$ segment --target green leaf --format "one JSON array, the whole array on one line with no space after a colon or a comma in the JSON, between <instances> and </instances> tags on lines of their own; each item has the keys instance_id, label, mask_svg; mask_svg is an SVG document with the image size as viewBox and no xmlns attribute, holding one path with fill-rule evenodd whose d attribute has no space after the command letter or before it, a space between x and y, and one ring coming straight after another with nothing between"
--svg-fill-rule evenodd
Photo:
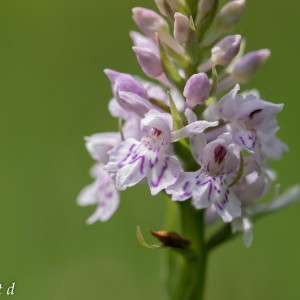
<instances>
[{"instance_id":1,"label":"green leaf","mask_svg":"<svg viewBox=\"0 0 300 300\"><path fill-rule=\"evenodd\" d=\"M160 56L164 72L171 83L172 83L181 91L183 91L185 84L185 80L181 77L177 71L177 70L171 61L162 43L157 34L157 38L158 46L159 46Z\"/></svg>"},{"instance_id":2,"label":"green leaf","mask_svg":"<svg viewBox=\"0 0 300 300\"><path fill-rule=\"evenodd\" d=\"M164 101L158 99L152 98L149 99L150 102L166 112L171 113L170 108L170 107L166 105Z\"/></svg>"},{"instance_id":3,"label":"green leaf","mask_svg":"<svg viewBox=\"0 0 300 300\"><path fill-rule=\"evenodd\" d=\"M240 153L240 163L238 173L235 179L228 187L231 187L235 185L241 178L243 173L244 165L244 161L243 156L241 150Z\"/></svg>"},{"instance_id":4,"label":"green leaf","mask_svg":"<svg viewBox=\"0 0 300 300\"><path fill-rule=\"evenodd\" d=\"M138 225L137 228L136 232L137 238L140 244L145 247L152 249L157 249L164 248L167 246L161 245L163 244L151 245L149 244L145 241L140 228Z\"/></svg>"},{"instance_id":5,"label":"green leaf","mask_svg":"<svg viewBox=\"0 0 300 300\"><path fill-rule=\"evenodd\" d=\"M170 47L168 45L164 45L167 53L168 53L170 57L176 66L180 69L184 69L188 68L191 63L191 59L188 55L184 54L180 54L175 51Z\"/></svg>"},{"instance_id":6,"label":"green leaf","mask_svg":"<svg viewBox=\"0 0 300 300\"><path fill-rule=\"evenodd\" d=\"M212 97L213 98L217 90L218 80L217 75L217 71L215 66L213 63L212 67L212 71L213 81L211 87L210 93L210 97Z\"/></svg>"},{"instance_id":7,"label":"green leaf","mask_svg":"<svg viewBox=\"0 0 300 300\"><path fill-rule=\"evenodd\" d=\"M175 103L169 91L167 92L168 94L169 102L171 111L172 119L173 117L174 130L178 130L182 128L183 128L183 124L182 120L178 111Z\"/></svg>"},{"instance_id":8,"label":"green leaf","mask_svg":"<svg viewBox=\"0 0 300 300\"><path fill-rule=\"evenodd\" d=\"M120 133L122 141L126 140L124 138L122 127L123 127L123 123L121 118L119 118L118 121L118 129Z\"/></svg>"}]
</instances>

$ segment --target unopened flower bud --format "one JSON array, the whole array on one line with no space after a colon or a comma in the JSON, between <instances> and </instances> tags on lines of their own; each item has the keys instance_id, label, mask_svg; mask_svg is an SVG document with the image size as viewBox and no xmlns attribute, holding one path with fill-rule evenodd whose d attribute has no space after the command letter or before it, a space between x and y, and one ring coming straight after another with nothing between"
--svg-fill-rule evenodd
<instances>
[{"instance_id":1,"label":"unopened flower bud","mask_svg":"<svg viewBox=\"0 0 300 300\"><path fill-rule=\"evenodd\" d=\"M134 46L139 47L146 48L150 50L156 52L154 53L159 54L158 48L156 43L150 38L139 33L134 31L131 31L130 33L130 37L132 38L134 45Z\"/></svg>"},{"instance_id":2,"label":"unopened flower bud","mask_svg":"<svg viewBox=\"0 0 300 300\"><path fill-rule=\"evenodd\" d=\"M142 30L145 35L149 36L152 40L156 41L156 34L158 34L161 40L176 52L180 54L184 54L184 49L172 38L169 32L169 27L167 21L155 12L151 10L139 7L137 7L132 10L133 12L133 18L137 25Z\"/></svg>"},{"instance_id":3,"label":"unopened flower bud","mask_svg":"<svg viewBox=\"0 0 300 300\"><path fill-rule=\"evenodd\" d=\"M206 36L203 42L205 46L210 46L215 43L218 38L223 34L235 28L242 16L245 8L245 0L233 0L224 5L218 13L215 19L213 30Z\"/></svg>"},{"instance_id":4,"label":"unopened flower bud","mask_svg":"<svg viewBox=\"0 0 300 300\"><path fill-rule=\"evenodd\" d=\"M163 72L162 66L160 58L157 54L150 50L146 48L138 47L132 47L133 51L136 53L138 61L141 67L145 74L151 78L155 78L161 75Z\"/></svg>"},{"instance_id":5,"label":"unopened flower bud","mask_svg":"<svg viewBox=\"0 0 300 300\"><path fill-rule=\"evenodd\" d=\"M165 7L167 3L166 0L155 0L155 2L157 6L158 9L162 15L167 16L167 12Z\"/></svg>"},{"instance_id":6,"label":"unopened flower bud","mask_svg":"<svg viewBox=\"0 0 300 300\"><path fill-rule=\"evenodd\" d=\"M191 76L188 80L186 84L183 93L184 97L185 96L187 103L190 108L192 108L199 104L204 104L207 99L209 98L210 88L210 83L208 78L206 74L204 73L199 73Z\"/></svg>"},{"instance_id":7,"label":"unopened flower bud","mask_svg":"<svg viewBox=\"0 0 300 300\"><path fill-rule=\"evenodd\" d=\"M233 67L231 74L234 80L239 83L246 83L250 78L260 67L264 62L270 55L270 50L268 49L262 49L262 50L250 52L243 56Z\"/></svg>"},{"instance_id":8,"label":"unopened flower bud","mask_svg":"<svg viewBox=\"0 0 300 300\"><path fill-rule=\"evenodd\" d=\"M175 21L174 22L174 36L177 41L184 44L188 42L190 34L190 22L189 18L184 15L180 13L176 12L174 16Z\"/></svg>"},{"instance_id":9,"label":"unopened flower bud","mask_svg":"<svg viewBox=\"0 0 300 300\"><path fill-rule=\"evenodd\" d=\"M216 17L216 27L223 32L232 31L230 30L234 29L240 20L244 12L245 6L245 0L233 0L235 1L231 1L224 5Z\"/></svg>"},{"instance_id":10,"label":"unopened flower bud","mask_svg":"<svg viewBox=\"0 0 300 300\"><path fill-rule=\"evenodd\" d=\"M203 15L204 15L210 12L214 7L216 0L200 0L198 6L198 12Z\"/></svg>"},{"instance_id":11,"label":"unopened flower bud","mask_svg":"<svg viewBox=\"0 0 300 300\"><path fill-rule=\"evenodd\" d=\"M144 33L145 34L153 39L155 39L155 33L158 32L159 34L163 32L168 32L169 28L168 24L167 23L164 18L163 18L155 12L149 9L147 9L139 7L136 7L132 10L133 14L133 18L136 23L138 26Z\"/></svg>"},{"instance_id":12,"label":"unopened flower bud","mask_svg":"<svg viewBox=\"0 0 300 300\"><path fill-rule=\"evenodd\" d=\"M215 9L217 0L200 0L198 6L198 10L196 19L196 23L197 25L201 23L201 21L205 20L206 19L208 15L210 15L213 10Z\"/></svg>"},{"instance_id":13,"label":"unopened flower bud","mask_svg":"<svg viewBox=\"0 0 300 300\"><path fill-rule=\"evenodd\" d=\"M241 40L241 36L239 35L232 35L224 38L213 47L211 51L212 54L211 59L214 64L217 65L227 66L238 53L240 48Z\"/></svg>"},{"instance_id":14,"label":"unopened flower bud","mask_svg":"<svg viewBox=\"0 0 300 300\"><path fill-rule=\"evenodd\" d=\"M148 97L147 92L141 83L136 79L132 76L128 74L122 73L109 69L105 69L104 72L108 77L111 83L112 89L115 97L118 98L118 91L120 91L129 92L137 95L145 99L149 98Z\"/></svg>"},{"instance_id":15,"label":"unopened flower bud","mask_svg":"<svg viewBox=\"0 0 300 300\"><path fill-rule=\"evenodd\" d=\"M168 16L168 11L166 10L170 10L173 14L174 16L174 12L179 11L180 11L180 7L183 5L181 0L155 0L155 2L161 14L165 16Z\"/></svg>"}]
</instances>

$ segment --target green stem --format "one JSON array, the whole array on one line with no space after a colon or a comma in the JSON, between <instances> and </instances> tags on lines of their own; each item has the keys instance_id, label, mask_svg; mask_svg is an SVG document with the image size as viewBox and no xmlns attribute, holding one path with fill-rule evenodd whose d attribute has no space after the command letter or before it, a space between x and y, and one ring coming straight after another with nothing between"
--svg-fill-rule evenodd
<instances>
[{"instance_id":1,"label":"green stem","mask_svg":"<svg viewBox=\"0 0 300 300\"><path fill-rule=\"evenodd\" d=\"M177 300L202 300L204 295L205 279L207 256L208 252L204 240L204 225L203 221L204 217L204 210L197 211L191 206L190 201L186 201L179 203L180 207L182 236L191 242L189 249L186 251L186 255L183 255L182 260L179 283L172 299Z\"/></svg>"},{"instance_id":2,"label":"green stem","mask_svg":"<svg viewBox=\"0 0 300 300\"><path fill-rule=\"evenodd\" d=\"M179 272L179 259L178 254L171 248L164 250L161 254L162 255L161 260L161 277L165 290L167 296L169 300L173 300L172 297L172 291L176 288L178 281L177 275ZM177 204L169 199L169 196L167 199L167 204L166 217L164 223L165 228L171 231L178 232L179 227L178 224L179 212Z\"/></svg>"}]
</instances>

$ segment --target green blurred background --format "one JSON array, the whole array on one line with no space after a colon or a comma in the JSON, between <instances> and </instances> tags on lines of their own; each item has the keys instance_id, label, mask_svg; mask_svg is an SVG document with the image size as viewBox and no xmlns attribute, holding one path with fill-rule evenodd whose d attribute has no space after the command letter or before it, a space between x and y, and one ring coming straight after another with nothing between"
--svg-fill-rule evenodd
<instances>
[{"instance_id":1,"label":"green blurred background","mask_svg":"<svg viewBox=\"0 0 300 300\"><path fill-rule=\"evenodd\" d=\"M132 300L163 299L159 279L159 252L141 247L135 237L136 224L144 228L160 229L165 207L163 196L150 197L147 187L136 187L123 192L121 204L116 214L107 222L87 226L84 221L94 211L94 207L80 208L75 203L79 190L91 182L88 171L93 162L84 148L83 136L103 131L115 131L117 123L107 112L107 104L112 95L109 83L102 70L106 68L142 75L131 47L128 31L137 29L131 18L131 8L137 5L155 9L153 0L104 1L100 0L0 0L0 97L1 101L0 120L1 135L0 158L0 282L6 289L12 281L16 283L14 299L75 300L79 299ZM207 300L232 299L300 299L299 285L300 275L299 255L300 251L299 224L300 204L296 205L261 221L254 228L254 242L250 249L245 248L240 238L216 250L210 258L207 291ZM300 150L298 122L299 118L299 82L297 74L300 49L298 34L300 1L291 1L284 7L281 1L264 0L252 0L247 3L246 13L237 31L247 37L247 49L271 48L272 56L262 69L245 88L256 87L276 103L285 102L285 109L279 116L281 127L279 135L290 147L283 160L271 164L279 173L282 190L299 181L299 154Z\"/></svg>"}]
</instances>

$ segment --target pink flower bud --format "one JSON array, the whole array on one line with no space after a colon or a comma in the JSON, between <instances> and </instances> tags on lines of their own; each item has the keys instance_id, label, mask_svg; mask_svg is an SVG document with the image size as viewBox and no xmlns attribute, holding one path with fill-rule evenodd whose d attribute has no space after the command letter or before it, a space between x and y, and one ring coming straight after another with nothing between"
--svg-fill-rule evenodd
<instances>
[{"instance_id":1,"label":"pink flower bud","mask_svg":"<svg viewBox=\"0 0 300 300\"><path fill-rule=\"evenodd\" d=\"M233 0L235 1L231 1L224 5L216 17L216 24L217 28L223 32L231 31L237 25L241 18L244 12L245 6L245 0Z\"/></svg>"},{"instance_id":2,"label":"pink flower bud","mask_svg":"<svg viewBox=\"0 0 300 300\"><path fill-rule=\"evenodd\" d=\"M231 74L234 80L239 83L246 83L250 78L260 67L264 62L270 55L270 50L268 49L262 49L262 50L250 52L243 56L233 67L232 73Z\"/></svg>"},{"instance_id":3,"label":"pink flower bud","mask_svg":"<svg viewBox=\"0 0 300 300\"><path fill-rule=\"evenodd\" d=\"M187 103L190 108L192 108L199 104L204 104L207 99L209 98L210 88L210 83L208 78L206 74L204 73L199 73L191 76L188 80L186 84L183 93L184 97L185 96Z\"/></svg>"},{"instance_id":4,"label":"pink flower bud","mask_svg":"<svg viewBox=\"0 0 300 300\"><path fill-rule=\"evenodd\" d=\"M104 72L108 77L111 83L112 89L113 92L115 97L118 98L118 91L120 91L129 92L137 95L145 99L149 99L148 98L147 92L143 86L139 81L129 74L121 73L113 70L107 69L105 69Z\"/></svg>"},{"instance_id":5,"label":"pink flower bud","mask_svg":"<svg viewBox=\"0 0 300 300\"><path fill-rule=\"evenodd\" d=\"M189 18L184 15L180 13L176 12L174 16L175 19L174 24L174 36L177 41L184 44L189 40L190 30L190 22Z\"/></svg>"},{"instance_id":6,"label":"pink flower bud","mask_svg":"<svg viewBox=\"0 0 300 300\"><path fill-rule=\"evenodd\" d=\"M139 7L135 7L132 11L133 11L133 18L136 23L141 30L148 36L155 40L155 34L156 32L160 34L163 32L165 33L169 31L169 27L167 23L164 18L163 18L155 12L149 9L147 9Z\"/></svg>"},{"instance_id":7,"label":"pink flower bud","mask_svg":"<svg viewBox=\"0 0 300 300\"><path fill-rule=\"evenodd\" d=\"M200 0L198 6L198 13L203 14L201 15L206 15L208 13L214 8L216 0Z\"/></svg>"},{"instance_id":8,"label":"pink flower bud","mask_svg":"<svg viewBox=\"0 0 300 300\"><path fill-rule=\"evenodd\" d=\"M155 0L155 2L161 14L165 16L168 16L168 14L166 10L166 7L170 7L169 8L172 12L179 11L181 6L182 6L182 1L178 0Z\"/></svg>"},{"instance_id":9,"label":"pink flower bud","mask_svg":"<svg viewBox=\"0 0 300 300\"><path fill-rule=\"evenodd\" d=\"M146 75L152 78L155 78L161 75L163 72L162 66L160 58L157 54L150 50L146 48L138 47L132 47L133 51L136 53L138 61L142 69Z\"/></svg>"},{"instance_id":10,"label":"pink flower bud","mask_svg":"<svg viewBox=\"0 0 300 300\"><path fill-rule=\"evenodd\" d=\"M183 54L184 50L172 37L169 32L169 27L167 21L159 15L153 11L145 8L137 7L133 9L133 18L137 25L142 30L144 34L151 38L152 40L156 41L156 34L159 34L160 40L166 44L176 52L179 54Z\"/></svg>"},{"instance_id":11,"label":"pink flower bud","mask_svg":"<svg viewBox=\"0 0 300 300\"><path fill-rule=\"evenodd\" d=\"M155 52L158 56L159 52L157 45L151 38L144 36L144 35L134 31L131 31L130 33L130 37L132 38L134 45L134 46L139 47L146 48L154 52Z\"/></svg>"},{"instance_id":12,"label":"pink flower bud","mask_svg":"<svg viewBox=\"0 0 300 300\"><path fill-rule=\"evenodd\" d=\"M198 4L198 10L195 23L197 25L201 24L201 21L205 20L209 14L210 15L212 13L216 6L216 1L218 0L200 0Z\"/></svg>"},{"instance_id":13,"label":"pink flower bud","mask_svg":"<svg viewBox=\"0 0 300 300\"><path fill-rule=\"evenodd\" d=\"M238 53L240 48L241 40L241 36L239 35L232 35L224 38L213 47L211 51L212 55L211 59L214 64L217 65L227 66Z\"/></svg>"},{"instance_id":14,"label":"pink flower bud","mask_svg":"<svg viewBox=\"0 0 300 300\"><path fill-rule=\"evenodd\" d=\"M167 13L165 8L165 4L166 0L155 0L156 5L162 15L167 16Z\"/></svg>"}]
</instances>

